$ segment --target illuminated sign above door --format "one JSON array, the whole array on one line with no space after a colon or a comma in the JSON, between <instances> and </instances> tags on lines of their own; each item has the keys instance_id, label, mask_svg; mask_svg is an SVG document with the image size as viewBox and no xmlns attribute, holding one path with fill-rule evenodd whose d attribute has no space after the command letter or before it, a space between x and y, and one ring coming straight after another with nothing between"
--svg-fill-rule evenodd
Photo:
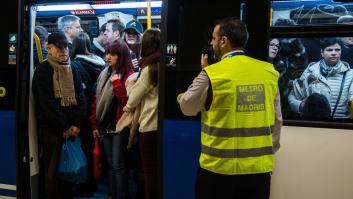
<instances>
[{"instance_id":1,"label":"illuminated sign above door","mask_svg":"<svg viewBox=\"0 0 353 199\"><path fill-rule=\"evenodd\" d=\"M72 9L71 14L76 15L94 15L95 13L96 12L92 9L86 9L84 10L73 10Z\"/></svg>"}]
</instances>

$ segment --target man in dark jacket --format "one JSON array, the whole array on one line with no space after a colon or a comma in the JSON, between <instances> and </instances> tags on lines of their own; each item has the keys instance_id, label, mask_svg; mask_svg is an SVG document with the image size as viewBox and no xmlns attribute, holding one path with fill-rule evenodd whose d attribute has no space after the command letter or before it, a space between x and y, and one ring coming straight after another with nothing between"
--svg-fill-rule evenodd
<instances>
[{"instance_id":1,"label":"man in dark jacket","mask_svg":"<svg viewBox=\"0 0 353 199\"><path fill-rule=\"evenodd\" d=\"M80 77L77 68L70 65L68 46L68 41L63 33L52 33L48 38L47 45L48 53L47 60L41 63L36 69L34 73L32 86L36 109L36 116L38 123L38 135L40 147L40 156L41 170L40 174L42 178L41 185L44 190L39 193L46 195L40 198L49 199L68 199L72 198L72 185L68 182L62 181L56 177L56 170L60 154L61 146L65 138L76 137L80 131L80 127L86 111L86 104Z\"/></svg>"},{"instance_id":2,"label":"man in dark jacket","mask_svg":"<svg viewBox=\"0 0 353 199\"><path fill-rule=\"evenodd\" d=\"M108 42L106 35L104 33L106 29L106 24L108 23L104 23L100 28L98 37L94 38L93 39L91 47L91 52L97 55L103 59L105 58L105 47L107 46Z\"/></svg>"}]
</instances>

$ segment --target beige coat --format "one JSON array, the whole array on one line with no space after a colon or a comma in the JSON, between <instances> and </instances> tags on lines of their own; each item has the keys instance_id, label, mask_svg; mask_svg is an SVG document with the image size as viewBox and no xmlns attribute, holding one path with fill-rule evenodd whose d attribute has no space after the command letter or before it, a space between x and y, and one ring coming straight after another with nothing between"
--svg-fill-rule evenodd
<instances>
[{"instance_id":1,"label":"beige coat","mask_svg":"<svg viewBox=\"0 0 353 199\"><path fill-rule=\"evenodd\" d=\"M130 111L124 107L124 112L123 114L119 120L116 125L116 132L120 133L123 129L127 127L131 129L130 130L129 140L127 148L130 149L135 142L135 137L137 129L139 125L138 120L140 116L140 106L138 105L135 109L134 111ZM132 87L136 82L138 74L139 73L135 73L131 75L130 75L126 81L125 84L128 98L132 88Z\"/></svg>"},{"instance_id":2,"label":"beige coat","mask_svg":"<svg viewBox=\"0 0 353 199\"><path fill-rule=\"evenodd\" d=\"M130 92L128 93L129 97L128 96L128 101L124 109L126 111L130 111L135 110L140 105L140 115L138 120L139 124L139 132L141 133L155 131L157 130L158 116L158 88L153 86L152 85L149 78L149 66L142 69L141 74L137 81L131 88Z\"/></svg>"}]
</instances>

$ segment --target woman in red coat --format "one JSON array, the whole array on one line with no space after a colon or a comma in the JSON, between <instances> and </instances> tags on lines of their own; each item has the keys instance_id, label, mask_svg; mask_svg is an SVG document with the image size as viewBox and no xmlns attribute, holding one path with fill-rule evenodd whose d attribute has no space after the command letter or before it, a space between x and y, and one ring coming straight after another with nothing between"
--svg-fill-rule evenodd
<instances>
[{"instance_id":1,"label":"woman in red coat","mask_svg":"<svg viewBox=\"0 0 353 199\"><path fill-rule=\"evenodd\" d=\"M106 48L106 53L105 58L108 66L103 70L98 78L96 93L96 99L93 104L93 109L91 119L93 134L95 138L102 136L104 150L107 158L109 170L109 194L114 199L125 199L128 195L127 186L128 182L127 155L127 148L129 133L128 131L124 131L119 134L115 132L117 122L120 118L123 112L123 108L126 104L127 100L125 84L126 79L132 72L132 64L129 50L126 44L120 41L115 41Z\"/></svg>"}]
</instances>

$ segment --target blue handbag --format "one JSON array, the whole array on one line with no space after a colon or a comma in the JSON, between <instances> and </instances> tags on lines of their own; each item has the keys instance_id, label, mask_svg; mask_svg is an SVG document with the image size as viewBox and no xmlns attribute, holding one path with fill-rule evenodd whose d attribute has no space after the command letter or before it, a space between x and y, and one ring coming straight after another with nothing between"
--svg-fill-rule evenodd
<instances>
[{"instance_id":1,"label":"blue handbag","mask_svg":"<svg viewBox=\"0 0 353 199\"><path fill-rule=\"evenodd\" d=\"M57 170L57 175L60 179L71 182L76 184L85 182L87 179L87 160L85 155L81 147L81 141L79 137L75 137L75 138L66 139L63 144L61 150L60 158Z\"/></svg>"}]
</instances>

